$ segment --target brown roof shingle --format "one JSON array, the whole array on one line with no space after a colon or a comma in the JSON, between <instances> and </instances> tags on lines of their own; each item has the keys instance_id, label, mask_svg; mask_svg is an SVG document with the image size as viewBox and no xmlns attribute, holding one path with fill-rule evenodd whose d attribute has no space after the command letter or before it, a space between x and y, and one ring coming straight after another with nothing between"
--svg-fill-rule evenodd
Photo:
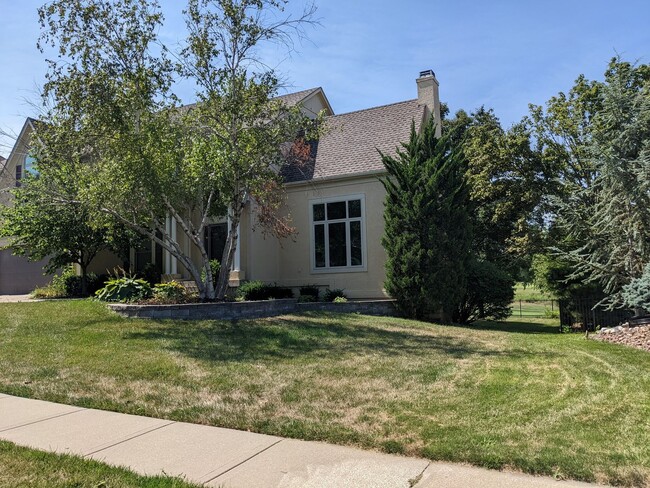
<instances>
[{"instance_id":1,"label":"brown roof shingle","mask_svg":"<svg viewBox=\"0 0 650 488\"><path fill-rule=\"evenodd\" d=\"M319 90L319 88L314 88L310 89L304 90L298 92L281 95L274 97L274 100L279 100L286 104L287 106L292 107L296 105L304 100L310 95L315 92Z\"/></svg>"},{"instance_id":2,"label":"brown roof shingle","mask_svg":"<svg viewBox=\"0 0 650 488\"><path fill-rule=\"evenodd\" d=\"M408 141L412 122L415 121L416 131L420 128L424 115L425 106L418 104L418 99L397 103L325 118L325 133L314 145L311 161L302 165L293 164L282 167L282 174L286 182L295 182L330 177L351 175L373 171L380 171L384 169L378 150L387 155L394 155L400 143Z\"/></svg>"}]
</instances>

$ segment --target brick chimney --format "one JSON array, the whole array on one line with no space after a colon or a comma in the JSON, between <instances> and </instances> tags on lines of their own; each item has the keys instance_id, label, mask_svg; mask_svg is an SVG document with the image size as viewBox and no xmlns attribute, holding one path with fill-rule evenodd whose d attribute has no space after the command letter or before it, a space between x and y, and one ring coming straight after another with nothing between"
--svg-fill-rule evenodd
<instances>
[{"instance_id":1,"label":"brick chimney","mask_svg":"<svg viewBox=\"0 0 650 488\"><path fill-rule=\"evenodd\" d=\"M432 70L426 70L421 72L419 78L416 80L418 92L418 101L420 105L426 106L426 120L429 116L433 116L436 123L436 136L441 137L441 117L440 110L439 87L439 83Z\"/></svg>"}]
</instances>

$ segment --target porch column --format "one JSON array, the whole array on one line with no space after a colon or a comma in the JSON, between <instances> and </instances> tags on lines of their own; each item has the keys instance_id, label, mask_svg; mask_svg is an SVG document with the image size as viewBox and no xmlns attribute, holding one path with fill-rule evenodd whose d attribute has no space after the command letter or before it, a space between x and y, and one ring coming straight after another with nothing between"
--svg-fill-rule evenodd
<instances>
[{"instance_id":1,"label":"porch column","mask_svg":"<svg viewBox=\"0 0 650 488\"><path fill-rule=\"evenodd\" d=\"M240 244L241 238L241 226L242 225L238 224L237 231L237 240L236 244L237 244L236 250L233 262L233 270L231 271L239 272L240 270L241 248Z\"/></svg>"},{"instance_id":2,"label":"porch column","mask_svg":"<svg viewBox=\"0 0 650 488\"><path fill-rule=\"evenodd\" d=\"M174 243L177 243L177 221L173 216L171 219L171 238ZM175 256L171 256L171 274L177 274L178 270L177 258Z\"/></svg>"},{"instance_id":3,"label":"porch column","mask_svg":"<svg viewBox=\"0 0 650 488\"><path fill-rule=\"evenodd\" d=\"M167 249L164 251L165 261L164 271L169 274L177 274L177 258L171 254ZM167 217L165 223L166 229L166 233L169 237L169 242L177 242L177 230L176 219L172 217Z\"/></svg>"}]
</instances>

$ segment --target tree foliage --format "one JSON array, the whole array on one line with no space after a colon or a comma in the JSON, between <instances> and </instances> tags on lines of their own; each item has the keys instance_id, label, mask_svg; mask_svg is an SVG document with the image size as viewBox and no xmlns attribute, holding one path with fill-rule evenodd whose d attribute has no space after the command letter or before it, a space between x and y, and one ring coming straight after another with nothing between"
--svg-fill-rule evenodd
<instances>
[{"instance_id":1,"label":"tree foliage","mask_svg":"<svg viewBox=\"0 0 650 488\"><path fill-rule=\"evenodd\" d=\"M513 301L515 281L508 272L491 262L471 258L467 267L467 290L454 315L454 322L463 323L470 323L477 320L486 319L503 320L511 315L511 305Z\"/></svg>"},{"instance_id":2,"label":"tree foliage","mask_svg":"<svg viewBox=\"0 0 650 488\"><path fill-rule=\"evenodd\" d=\"M544 203L545 196L548 192L549 170L532 146L531 128L523 121L505 130L492 110L481 107L471 115L461 110L453 118L444 121L444 133L464 150L467 162L466 174L469 190L474 238L472 246L475 254L484 260L495 263L508 270L514 277L530 266L530 255L540 248Z\"/></svg>"},{"instance_id":3,"label":"tree foliage","mask_svg":"<svg viewBox=\"0 0 650 488\"><path fill-rule=\"evenodd\" d=\"M568 278L596 284L608 297L611 306L622 304L620 294L622 287L631 280L642 275L645 264L650 261L650 217L648 213L650 172L650 65L635 66L616 58L610 62L602 82L591 82L580 76L568 95L561 93L549 101L546 112L537 106L532 109L541 154L556 168L558 187L550 214L557 241L552 250L570 264L571 272Z\"/></svg>"},{"instance_id":4,"label":"tree foliage","mask_svg":"<svg viewBox=\"0 0 650 488\"><path fill-rule=\"evenodd\" d=\"M78 264L81 270L81 292L84 297L87 293L87 269L91 261L101 250L109 248L110 243L106 230L90 226L90 213L87 207L76 199L77 189L71 174L55 176L47 172L36 175L27 175L22 181L22 186L13 190L13 203L9 206L0 205L0 236L8 237L8 245L14 254L21 255L35 261L47 259L45 270L50 275L71 264ZM67 195L64 199L58 195Z\"/></svg>"},{"instance_id":5,"label":"tree foliage","mask_svg":"<svg viewBox=\"0 0 650 488\"><path fill-rule=\"evenodd\" d=\"M79 199L93 209L95 226L115 220L150 239L174 256L196 282L202 299L224 298L236 248L242 210L251 198L260 209L260 225L280 236L292 231L282 220L273 217L283 200L276 169L283 155L282 149L302 131L312 128L295 107L287 107L274 97L280 86L276 73L259 62L255 54L261 43L273 42L288 47L293 36L302 34L301 26L310 22L315 9L310 7L298 18L282 17L284 1L267 0L190 0L186 12L188 37L176 64L157 35L164 21L156 0L53 0L39 10L42 30L41 43L57 48L60 57L50 62L44 94L50 108L40 131L43 163L61 168L74 164L78 169ZM210 219L228 215L230 226L220 274L215 287L203 232ZM182 76L197 85L197 105L181 108L171 88ZM199 267L193 262L191 250L180 243L188 241L201 257ZM172 218L183 232L181 238L174 238ZM60 147L75 149L64 152Z\"/></svg>"},{"instance_id":6,"label":"tree foliage","mask_svg":"<svg viewBox=\"0 0 650 488\"><path fill-rule=\"evenodd\" d=\"M419 134L413 124L409 142L402 145L396 157L381 155L389 175L381 179L387 193L385 207L385 233L382 243L387 253L385 289L397 300L398 306L405 315L420 319L430 319L442 313L444 321L451 321L453 313L465 292L466 284L466 268L469 257L471 237L468 209L468 192L463 173L465 163L462 152L445 137L439 139L435 137L435 122L431 120Z\"/></svg>"}]
</instances>

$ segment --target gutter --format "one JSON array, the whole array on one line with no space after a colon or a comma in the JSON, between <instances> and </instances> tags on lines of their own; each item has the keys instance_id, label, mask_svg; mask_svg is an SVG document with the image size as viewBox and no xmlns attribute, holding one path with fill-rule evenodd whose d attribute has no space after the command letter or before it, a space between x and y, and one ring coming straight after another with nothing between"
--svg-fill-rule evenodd
<instances>
[{"instance_id":1,"label":"gutter","mask_svg":"<svg viewBox=\"0 0 650 488\"><path fill-rule=\"evenodd\" d=\"M316 183L333 182L341 180L345 180L388 174L384 168L380 170L371 170L363 172L340 175L335 175L300 181L284 183L284 187L296 187L304 185L314 184Z\"/></svg>"}]
</instances>

